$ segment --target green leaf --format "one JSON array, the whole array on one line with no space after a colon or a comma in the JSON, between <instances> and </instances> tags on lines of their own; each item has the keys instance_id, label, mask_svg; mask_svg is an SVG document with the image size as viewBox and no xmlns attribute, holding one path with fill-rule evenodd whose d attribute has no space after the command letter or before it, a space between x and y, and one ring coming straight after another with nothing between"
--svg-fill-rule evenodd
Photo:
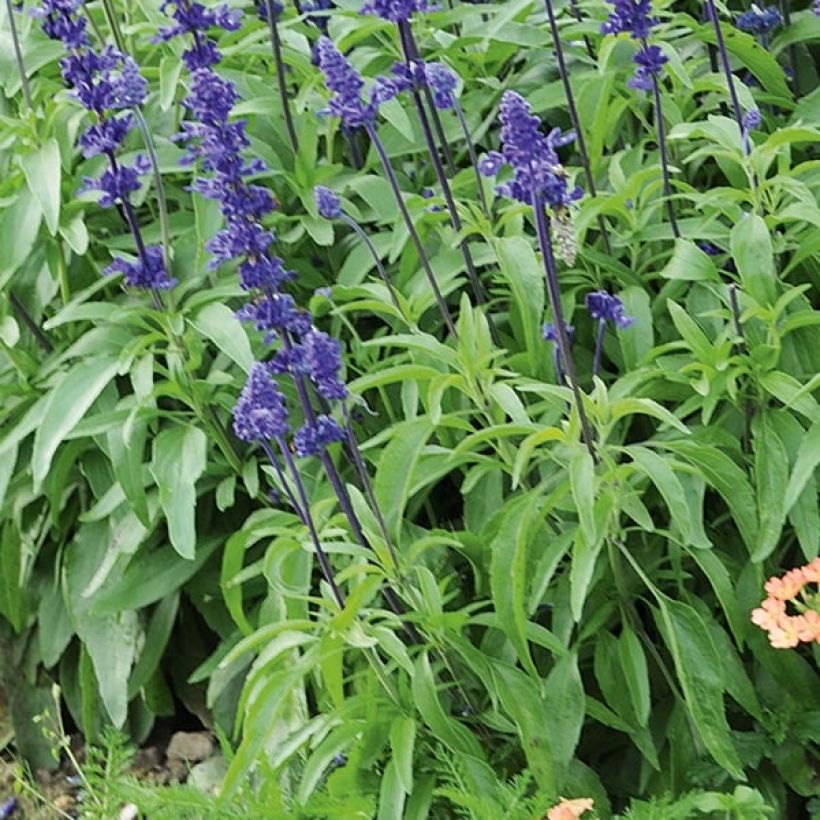
<instances>
[{"instance_id":1,"label":"green leaf","mask_svg":"<svg viewBox=\"0 0 820 820\"><path fill-rule=\"evenodd\" d=\"M707 749L714 759L734 778L744 779L743 768L733 743L725 714L723 693L724 689L721 660L706 625L696 611L687 605L664 596L659 598L660 610L664 631L691 718Z\"/></svg>"},{"instance_id":2,"label":"green leaf","mask_svg":"<svg viewBox=\"0 0 820 820\"><path fill-rule=\"evenodd\" d=\"M543 370L542 362L546 360L541 332L545 300L545 283L543 270L530 243L522 237L506 237L495 240L494 246L501 270L510 288L512 296L512 307L510 319L514 333L528 354L529 374L535 376Z\"/></svg>"},{"instance_id":3,"label":"green leaf","mask_svg":"<svg viewBox=\"0 0 820 820\"><path fill-rule=\"evenodd\" d=\"M427 418L423 417L394 427L393 437L382 453L374 481L374 493L391 537L398 543L400 538L402 516L407 503L416 466L432 430L432 426Z\"/></svg>"},{"instance_id":4,"label":"green leaf","mask_svg":"<svg viewBox=\"0 0 820 820\"><path fill-rule=\"evenodd\" d=\"M693 543L694 537L691 524L691 515L684 488L680 481L666 460L647 448L636 446L632 446L627 449L636 467L654 483L664 500L669 511L673 522L680 533L684 543L689 544Z\"/></svg>"},{"instance_id":5,"label":"green leaf","mask_svg":"<svg viewBox=\"0 0 820 820\"><path fill-rule=\"evenodd\" d=\"M694 242L681 238L677 238L672 255L664 268L660 271L660 275L668 279L684 281L719 281L717 269L711 257L701 250Z\"/></svg>"},{"instance_id":6,"label":"green leaf","mask_svg":"<svg viewBox=\"0 0 820 820\"><path fill-rule=\"evenodd\" d=\"M255 360L244 328L237 319L233 311L222 303L212 302L199 311L191 323L198 331L211 341L247 374Z\"/></svg>"},{"instance_id":7,"label":"green leaf","mask_svg":"<svg viewBox=\"0 0 820 820\"><path fill-rule=\"evenodd\" d=\"M758 414L753 421L752 430L752 441L754 456L755 485L758 507L759 526L757 544L751 555L752 560L758 562L768 557L777 546L786 516L785 493L788 480L789 459L783 444L764 414Z\"/></svg>"},{"instance_id":8,"label":"green leaf","mask_svg":"<svg viewBox=\"0 0 820 820\"><path fill-rule=\"evenodd\" d=\"M783 501L784 511L788 512L795 504L820 463L820 422L816 422L805 434L801 443L786 489Z\"/></svg>"},{"instance_id":9,"label":"green leaf","mask_svg":"<svg viewBox=\"0 0 820 820\"><path fill-rule=\"evenodd\" d=\"M754 550L757 544L758 524L756 511L757 507L755 495L744 472L726 455L716 448L689 441L678 441L674 442L664 442L660 445L676 453L697 467L705 479L723 498L730 510L742 537L750 552Z\"/></svg>"},{"instance_id":10,"label":"green leaf","mask_svg":"<svg viewBox=\"0 0 820 820\"><path fill-rule=\"evenodd\" d=\"M37 486L45 479L57 448L78 423L116 373L117 361L107 356L79 360L50 392L42 421L36 431L31 463L34 481Z\"/></svg>"},{"instance_id":11,"label":"green leaf","mask_svg":"<svg viewBox=\"0 0 820 820\"><path fill-rule=\"evenodd\" d=\"M4 249L0 257L0 287L4 284L8 276L16 271L29 255L34 246L42 217L42 207L27 186L20 190L16 199L10 204L4 203L0 211L0 248Z\"/></svg>"},{"instance_id":12,"label":"green leaf","mask_svg":"<svg viewBox=\"0 0 820 820\"><path fill-rule=\"evenodd\" d=\"M579 671L577 655L572 653L559 658L544 683L544 710L551 728L550 743L554 759L559 766L567 766L572 759L580 738L585 712L585 695L583 685Z\"/></svg>"},{"instance_id":13,"label":"green leaf","mask_svg":"<svg viewBox=\"0 0 820 820\"><path fill-rule=\"evenodd\" d=\"M399 716L393 720L390 731L390 741L396 773L404 791L408 794L412 794L414 785L413 774L413 760L416 731L416 723L411 717Z\"/></svg>"},{"instance_id":14,"label":"green leaf","mask_svg":"<svg viewBox=\"0 0 820 820\"><path fill-rule=\"evenodd\" d=\"M647 664L643 648L637 636L628 626L624 626L618 641L618 651L621 668L634 713L638 723L642 727L647 725L649 720L651 707L651 697Z\"/></svg>"},{"instance_id":15,"label":"green leaf","mask_svg":"<svg viewBox=\"0 0 820 820\"><path fill-rule=\"evenodd\" d=\"M59 224L61 198L60 194L61 170L59 146L56 139L52 138L45 141L36 151L23 155L20 159L29 189L36 198L42 210L49 230L52 235L56 235Z\"/></svg>"},{"instance_id":16,"label":"green leaf","mask_svg":"<svg viewBox=\"0 0 820 820\"><path fill-rule=\"evenodd\" d=\"M0 613L8 620L15 632L20 633L25 626L26 618L26 610L23 592L22 563L22 555L23 547L18 529L12 521L8 521L2 531L0 546Z\"/></svg>"},{"instance_id":17,"label":"green leaf","mask_svg":"<svg viewBox=\"0 0 820 820\"><path fill-rule=\"evenodd\" d=\"M739 272L744 290L750 294L760 305L766 306L773 305L777 298L777 285L771 236L762 217L750 214L737 223L732 230L730 237L731 251Z\"/></svg>"},{"instance_id":18,"label":"green leaf","mask_svg":"<svg viewBox=\"0 0 820 820\"><path fill-rule=\"evenodd\" d=\"M147 682L157 669L164 653L174 625L176 620L179 602L179 593L175 592L162 600L152 613L151 618L140 654L131 674L128 687L129 698L133 698Z\"/></svg>"},{"instance_id":19,"label":"green leaf","mask_svg":"<svg viewBox=\"0 0 820 820\"><path fill-rule=\"evenodd\" d=\"M569 468L570 485L578 516L581 530L587 543L592 545L597 542L597 531L594 513L595 494L596 484L594 463L591 454L584 448L578 447L570 459Z\"/></svg>"},{"instance_id":20,"label":"green leaf","mask_svg":"<svg viewBox=\"0 0 820 820\"><path fill-rule=\"evenodd\" d=\"M617 334L623 357L625 370L633 370L642 362L654 345L654 327L649 294L642 288L635 286L631 286L622 290L619 295L624 304L626 314L636 319L629 328L617 328Z\"/></svg>"},{"instance_id":21,"label":"green leaf","mask_svg":"<svg viewBox=\"0 0 820 820\"><path fill-rule=\"evenodd\" d=\"M207 437L199 428L176 426L162 431L154 440L151 472L159 489L159 501L167 520L169 538L174 549L184 558L193 559L196 554L195 508L196 504L195 483L206 467Z\"/></svg>"},{"instance_id":22,"label":"green leaf","mask_svg":"<svg viewBox=\"0 0 820 820\"><path fill-rule=\"evenodd\" d=\"M504 513L498 532L491 545L490 568L492 598L500 625L512 644L521 663L537 679L538 674L531 657L526 637L527 616L526 612L529 563L528 556L529 545L538 526L537 515L540 497L536 491L512 500Z\"/></svg>"},{"instance_id":23,"label":"green leaf","mask_svg":"<svg viewBox=\"0 0 820 820\"><path fill-rule=\"evenodd\" d=\"M400 779L395 758L389 761L382 774L380 788L379 806L377 820L403 820L405 799L408 793Z\"/></svg>"}]
</instances>

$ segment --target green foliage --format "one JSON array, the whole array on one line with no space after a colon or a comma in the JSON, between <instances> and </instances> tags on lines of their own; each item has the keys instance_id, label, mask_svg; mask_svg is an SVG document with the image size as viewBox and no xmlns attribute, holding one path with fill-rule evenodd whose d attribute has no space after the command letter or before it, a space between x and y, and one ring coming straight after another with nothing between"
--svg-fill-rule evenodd
<instances>
[{"instance_id":1,"label":"green foliage","mask_svg":"<svg viewBox=\"0 0 820 820\"><path fill-rule=\"evenodd\" d=\"M548 299L529 207L496 198L489 216L482 212L457 120L441 114L460 169L450 178L463 225L460 235L421 192L435 182L410 98L391 101L379 126L412 216L457 321L458 338L443 340L429 287L372 150L354 172L336 121L316 115L325 97L309 51L316 28L288 8L280 26L300 148L291 151L274 87L266 25L249 13L241 30L219 34L225 76L236 83L253 153L268 165L257 177L281 205L268 219L295 278L291 292L342 345L355 428L368 483L339 443L329 448L370 550L355 533L318 458L299 460L317 534L346 598L341 607L318 572L308 524L269 488L284 489L262 451L233 437L230 413L252 363L270 355L263 334L234 319L244 296L229 265L210 271L205 243L223 223L213 202L194 195L174 137L185 114L179 45L150 42L163 17L153 2L115 3L126 42L150 84L144 118L160 159L176 287L162 309L99 271L132 241L119 215L76 193L83 177L98 170L73 147L84 116L61 88L57 48L27 14L16 16L34 106L26 109L5 16L0 27L0 275L0 321L0 691L6 692L18 751L35 768L54 764L53 742L31 728L58 683L66 720L86 737L89 817L109 817L130 801L148 817L417 818L538 818L563 797L592 797L601 818L733 817L744 820L805 815L817 789L817 646L778 652L749 620L768 576L814 559L820 542L816 471L820 465L820 208L816 148L820 117L816 80L817 18L802 10L766 51L749 35L724 27L737 74L748 70L759 85L737 84L744 110L760 105L765 121L745 154L735 122L723 114L726 81L708 65L713 30L682 11L664 9L657 36L669 58L663 90L682 238L674 240L665 218L650 101L629 88L632 47L624 38L599 36L605 6L585 3L583 21L561 15L561 30L598 195L581 200L571 219L579 255L560 267L560 283L596 457L584 445L572 392L559 382L542 328ZM454 3L413 23L425 55L459 70L460 102L480 152L497 147L497 103L506 88L521 91L550 125L569 125L540 3ZM156 789L127 775L128 749L183 710L224 733L227 773L216 797L184 785ZM400 52L392 25L356 14L359 2L339 0L330 31L368 78L387 71ZM315 215L313 185L332 184L371 240L401 297L398 311L356 235ZM596 326L583 307L585 294L604 287L620 295L634 325L605 332L602 371L593 377ZM134 198L145 235L157 243L163 235L156 185L147 181ZM466 237L490 297L486 305L470 303L459 244ZM802 58L799 93L783 77L790 47ZM102 8L85 4L102 38L114 38ZM568 172L583 185L574 148L565 148ZM598 217L609 227L612 253L604 252ZM145 149L139 131L129 136L128 153Z\"/></svg>"}]
</instances>

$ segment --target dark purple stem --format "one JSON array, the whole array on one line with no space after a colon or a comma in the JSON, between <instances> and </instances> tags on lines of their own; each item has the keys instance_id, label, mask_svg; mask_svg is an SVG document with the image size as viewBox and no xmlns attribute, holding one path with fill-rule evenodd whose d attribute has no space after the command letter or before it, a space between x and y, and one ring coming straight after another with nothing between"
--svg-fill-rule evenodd
<instances>
[{"instance_id":1,"label":"dark purple stem","mask_svg":"<svg viewBox=\"0 0 820 820\"><path fill-rule=\"evenodd\" d=\"M490 209L485 195L482 176L478 168L478 157L468 124L462 108L458 99L453 95L453 108L463 133L467 147L471 165L473 169L482 210L488 219L490 216Z\"/></svg>"},{"instance_id":2,"label":"dark purple stem","mask_svg":"<svg viewBox=\"0 0 820 820\"><path fill-rule=\"evenodd\" d=\"M324 448L320 453L319 457L333 489L343 513L347 519L356 539L360 545L372 551L372 548L366 538L353 508L351 500L334 464ZM311 424L315 424L316 416L308 392L304 376L294 375L293 380L306 421ZM384 597L392 611L400 617L404 614L404 608L392 588L385 584L383 588ZM281 336L284 349L290 351L292 344L288 332L283 332ZM411 632L406 624L405 629Z\"/></svg>"},{"instance_id":3,"label":"dark purple stem","mask_svg":"<svg viewBox=\"0 0 820 820\"><path fill-rule=\"evenodd\" d=\"M579 6L577 0L570 0L569 6L572 14L578 22L583 22L583 17ZM591 43L587 35L584 35L583 37L587 53L590 58L594 60L595 56Z\"/></svg>"},{"instance_id":4,"label":"dark purple stem","mask_svg":"<svg viewBox=\"0 0 820 820\"><path fill-rule=\"evenodd\" d=\"M715 33L717 47L722 67L727 83L729 96L733 111L738 127L742 132L743 126L743 119L742 112L734 83L734 77L732 73L730 61L717 11L713 0L705 0L708 15L711 20Z\"/></svg>"},{"instance_id":5,"label":"dark purple stem","mask_svg":"<svg viewBox=\"0 0 820 820\"><path fill-rule=\"evenodd\" d=\"M433 292L440 313L448 329L454 338L458 337L457 331L448 307L439 288L433 271L411 217L405 205L399 185L385 148L379 137L375 127L372 123L368 123L365 128L378 155L411 239Z\"/></svg>"},{"instance_id":6,"label":"dark purple stem","mask_svg":"<svg viewBox=\"0 0 820 820\"><path fill-rule=\"evenodd\" d=\"M32 110L33 106L32 99L21 48L18 36L13 6L11 0L6 0L6 8L12 40L13 47L18 68L24 100L28 110Z\"/></svg>"},{"instance_id":7,"label":"dark purple stem","mask_svg":"<svg viewBox=\"0 0 820 820\"><path fill-rule=\"evenodd\" d=\"M401 316L405 317L399 302L394 288L388 277L377 252L366 232L358 224L358 223L346 214L342 213L340 217L356 234L369 250L374 260L377 270L389 293L392 303Z\"/></svg>"},{"instance_id":8,"label":"dark purple stem","mask_svg":"<svg viewBox=\"0 0 820 820\"><path fill-rule=\"evenodd\" d=\"M680 232L677 224L674 207L670 197L672 193L670 179L666 141L665 126L662 107L660 88L657 76L651 73L655 110L655 115L663 180L663 190L670 224L675 239L680 238Z\"/></svg>"},{"instance_id":9,"label":"dark purple stem","mask_svg":"<svg viewBox=\"0 0 820 820\"><path fill-rule=\"evenodd\" d=\"M260 441L263 450L274 469L288 499L294 509L304 524L307 524L306 517L300 505L294 495L287 481L281 466L275 454L268 441L264 439Z\"/></svg>"},{"instance_id":10,"label":"dark purple stem","mask_svg":"<svg viewBox=\"0 0 820 820\"><path fill-rule=\"evenodd\" d=\"M335 580L330 562L327 555L322 547L311 515L305 490L300 475L290 452L286 441L280 437L277 441L284 460L290 474L299 497L303 514L303 520L309 532L323 576L330 587L340 609L344 608L345 599Z\"/></svg>"},{"instance_id":11,"label":"dark purple stem","mask_svg":"<svg viewBox=\"0 0 820 820\"><path fill-rule=\"evenodd\" d=\"M597 457L594 448L592 430L586 414L573 360L560 297L560 292L551 241L549 223L542 194L539 192L534 195L533 207L539 244L541 249L550 304L556 330L557 342L563 367L573 395L581 426L582 438L592 458L597 462Z\"/></svg>"},{"instance_id":12,"label":"dark purple stem","mask_svg":"<svg viewBox=\"0 0 820 820\"><path fill-rule=\"evenodd\" d=\"M592 372L594 376L598 376L600 369L606 323L606 319L599 319L596 331L596 337Z\"/></svg>"},{"instance_id":13,"label":"dark purple stem","mask_svg":"<svg viewBox=\"0 0 820 820\"><path fill-rule=\"evenodd\" d=\"M298 153L298 141L292 117L285 74L285 69L277 23L277 17L273 0L265 0L269 28L277 76L277 84L287 132L292 149L294 154Z\"/></svg>"},{"instance_id":14,"label":"dark purple stem","mask_svg":"<svg viewBox=\"0 0 820 820\"><path fill-rule=\"evenodd\" d=\"M590 196L595 197L597 193L586 146L584 134L577 109L564 55L553 7L552 0L544 0L549 23L554 50L564 91L571 123L576 136L576 142ZM612 250L607 227L602 215L598 214L597 220L606 253L611 256Z\"/></svg>"},{"instance_id":15,"label":"dark purple stem","mask_svg":"<svg viewBox=\"0 0 820 820\"><path fill-rule=\"evenodd\" d=\"M456 174L456 169L448 141L445 134L441 120L433 100L432 94L428 85L424 82L423 89L427 104L429 108L435 131L448 168L451 173ZM415 60L421 61L421 56L410 25L408 20L397 24L399 29L401 45L408 65Z\"/></svg>"},{"instance_id":16,"label":"dark purple stem","mask_svg":"<svg viewBox=\"0 0 820 820\"><path fill-rule=\"evenodd\" d=\"M436 176L444 197L453 230L457 233L461 231L462 225L447 177L439 156L424 106L417 88L413 88L412 93L419 120L430 157L432 161ZM466 239L462 239L459 244L464 260L474 297L479 304L483 304L486 299L473 262L468 243ZM410 42L410 32L409 25L398 24L406 62L409 66L414 58L414 54ZM425 82L423 86L429 94L429 88Z\"/></svg>"},{"instance_id":17,"label":"dark purple stem","mask_svg":"<svg viewBox=\"0 0 820 820\"><path fill-rule=\"evenodd\" d=\"M124 216L135 243L139 257L145 267L148 268L149 262L146 248L137 217L130 199L127 197L119 198ZM155 308L160 311L164 309L163 301L156 289L152 288L151 293L152 300ZM105 153L115 176L119 168L114 152L108 149Z\"/></svg>"}]
</instances>

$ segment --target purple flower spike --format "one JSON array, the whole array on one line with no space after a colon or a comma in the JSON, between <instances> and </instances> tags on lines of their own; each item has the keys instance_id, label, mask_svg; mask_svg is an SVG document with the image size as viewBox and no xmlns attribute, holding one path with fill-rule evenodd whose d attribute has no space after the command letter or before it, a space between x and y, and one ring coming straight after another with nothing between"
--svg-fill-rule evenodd
<instances>
[{"instance_id":1,"label":"purple flower spike","mask_svg":"<svg viewBox=\"0 0 820 820\"><path fill-rule=\"evenodd\" d=\"M399 91L399 86L388 78L380 77L375 80L370 91L369 101L365 102L362 95L365 84L360 74L340 52L328 37L323 36L318 40L317 53L319 67L324 76L326 86L332 93L328 106L322 113L338 116L347 127L352 128L368 125L374 121L380 105L394 98Z\"/></svg>"},{"instance_id":2,"label":"purple flower spike","mask_svg":"<svg viewBox=\"0 0 820 820\"><path fill-rule=\"evenodd\" d=\"M541 123L538 117L531 114L530 105L515 91L508 91L503 94L500 109L500 117L502 124L501 136L504 157L515 173L514 179L497 187L498 193L528 204L533 204L535 194L541 194L547 204L554 208L566 206L583 196L580 188L570 189L555 149L574 141L574 133L562 134L559 128L554 129L546 136L540 131Z\"/></svg>"},{"instance_id":3,"label":"purple flower spike","mask_svg":"<svg viewBox=\"0 0 820 820\"><path fill-rule=\"evenodd\" d=\"M651 0L607 0L613 7L607 20L601 27L601 33L610 34L629 33L633 39L643 40L648 37L652 27L658 23L657 18L651 16Z\"/></svg>"},{"instance_id":4,"label":"purple flower spike","mask_svg":"<svg viewBox=\"0 0 820 820\"><path fill-rule=\"evenodd\" d=\"M443 110L452 108L455 103L454 93L458 85L457 77L449 68L442 64L433 62L426 64L425 69L426 80L433 92L433 98L436 108Z\"/></svg>"},{"instance_id":5,"label":"purple flower spike","mask_svg":"<svg viewBox=\"0 0 820 820\"><path fill-rule=\"evenodd\" d=\"M630 326L635 321L634 317L626 316L624 306L620 298L603 291L589 293L586 298L586 306L592 318L602 322L610 321L623 329Z\"/></svg>"},{"instance_id":6,"label":"purple flower spike","mask_svg":"<svg viewBox=\"0 0 820 820\"><path fill-rule=\"evenodd\" d=\"M492 178L496 176L505 162L504 156L500 153L496 151L490 151L487 155L480 160L478 164L478 169L482 176Z\"/></svg>"},{"instance_id":7,"label":"purple flower spike","mask_svg":"<svg viewBox=\"0 0 820 820\"><path fill-rule=\"evenodd\" d=\"M173 18L175 24L160 28L154 42L167 41L178 36L195 35L192 46L184 51L182 57L187 69L192 71L213 66L221 60L221 55L215 43L198 35L213 26L228 31L239 30L242 15L241 11L230 9L225 3L210 9L198 2L184 2L180 0L164 0L159 9Z\"/></svg>"},{"instance_id":8,"label":"purple flower spike","mask_svg":"<svg viewBox=\"0 0 820 820\"><path fill-rule=\"evenodd\" d=\"M542 336L545 341L549 341L554 343L558 343L558 334L556 326L551 323L544 323L542 330ZM571 340L574 335L574 327L566 322L565 327L567 335Z\"/></svg>"},{"instance_id":9,"label":"purple flower spike","mask_svg":"<svg viewBox=\"0 0 820 820\"><path fill-rule=\"evenodd\" d=\"M782 24L782 17L778 9L774 6L770 6L762 8L752 3L752 7L737 18L736 25L741 30L755 35L759 37L766 36Z\"/></svg>"},{"instance_id":10,"label":"purple flower spike","mask_svg":"<svg viewBox=\"0 0 820 820\"><path fill-rule=\"evenodd\" d=\"M119 273L123 273L126 284L130 287L153 290L171 289L178 281L168 276L165 267L163 249L159 246L150 246L145 248L144 253L133 262L129 262L120 257L116 257L103 271L104 276Z\"/></svg>"},{"instance_id":11,"label":"purple flower spike","mask_svg":"<svg viewBox=\"0 0 820 820\"><path fill-rule=\"evenodd\" d=\"M436 10L439 5L426 0L366 0L361 9L361 13L380 17L391 22L401 22L409 20L413 13L418 12L422 13Z\"/></svg>"},{"instance_id":12,"label":"purple flower spike","mask_svg":"<svg viewBox=\"0 0 820 820\"><path fill-rule=\"evenodd\" d=\"M345 438L345 433L335 419L326 415L318 415L313 423L307 423L295 433L293 442L297 455L304 457L320 454L327 446L335 442L342 442Z\"/></svg>"},{"instance_id":13,"label":"purple flower spike","mask_svg":"<svg viewBox=\"0 0 820 820\"><path fill-rule=\"evenodd\" d=\"M309 376L319 394L328 401L341 400L346 398L348 394L346 387L339 377L339 373L341 369L341 351L339 343L324 332L313 330L303 338L304 361Z\"/></svg>"},{"instance_id":14,"label":"purple flower spike","mask_svg":"<svg viewBox=\"0 0 820 820\"><path fill-rule=\"evenodd\" d=\"M652 76L657 77L661 72L664 64L669 61L667 57L657 45L642 47L634 56L633 61L637 67L633 77L627 85L631 88L650 92L653 88Z\"/></svg>"},{"instance_id":15,"label":"purple flower spike","mask_svg":"<svg viewBox=\"0 0 820 820\"><path fill-rule=\"evenodd\" d=\"M233 430L239 439L249 442L283 438L288 431L287 412L284 398L263 364L256 362L251 368L247 381L234 407Z\"/></svg>"}]
</instances>

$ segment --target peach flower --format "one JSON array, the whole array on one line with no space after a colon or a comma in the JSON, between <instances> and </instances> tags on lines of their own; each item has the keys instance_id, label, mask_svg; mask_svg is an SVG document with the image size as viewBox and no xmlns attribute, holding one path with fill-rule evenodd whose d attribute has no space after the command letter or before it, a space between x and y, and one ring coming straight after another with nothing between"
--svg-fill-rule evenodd
<instances>
[{"instance_id":1,"label":"peach flower","mask_svg":"<svg viewBox=\"0 0 820 820\"><path fill-rule=\"evenodd\" d=\"M561 797L560 803L550 809L547 814L547 820L574 820L580 817L587 811L592 811L595 802L590 798L584 798L568 800Z\"/></svg>"}]
</instances>

